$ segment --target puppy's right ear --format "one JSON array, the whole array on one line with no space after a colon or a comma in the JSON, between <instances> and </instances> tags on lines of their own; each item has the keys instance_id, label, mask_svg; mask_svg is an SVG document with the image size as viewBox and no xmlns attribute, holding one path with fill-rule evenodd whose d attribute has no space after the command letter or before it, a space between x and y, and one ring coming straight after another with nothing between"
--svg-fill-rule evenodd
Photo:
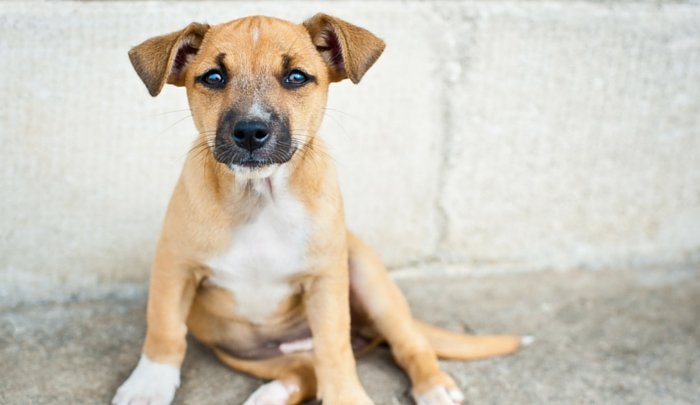
<instances>
[{"instance_id":1,"label":"puppy's right ear","mask_svg":"<svg viewBox=\"0 0 700 405\"><path fill-rule=\"evenodd\" d=\"M198 51L204 37L210 27L208 24L192 23L182 30L168 34L151 38L129 50L129 58L134 68L152 96L158 95L166 82L179 86L184 85L184 72L187 65Z\"/></svg>"}]
</instances>

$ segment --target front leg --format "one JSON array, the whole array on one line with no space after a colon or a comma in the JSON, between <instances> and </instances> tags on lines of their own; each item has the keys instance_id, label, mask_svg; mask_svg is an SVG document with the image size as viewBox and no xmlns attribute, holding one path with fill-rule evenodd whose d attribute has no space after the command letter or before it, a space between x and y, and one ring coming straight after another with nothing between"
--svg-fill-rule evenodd
<instances>
[{"instance_id":1,"label":"front leg","mask_svg":"<svg viewBox=\"0 0 700 405\"><path fill-rule=\"evenodd\" d=\"M348 270L347 251L329 262L329 266L317 273L309 283L305 296L306 313L313 337L314 345L314 367L318 383L318 398L328 405L364 405L373 403L366 394L360 383L356 372L355 361L350 338L349 277Z\"/></svg>"},{"instance_id":2,"label":"front leg","mask_svg":"<svg viewBox=\"0 0 700 405\"><path fill-rule=\"evenodd\" d=\"M143 404L158 405L170 404L180 383L180 367L185 356L187 328L185 322L193 299L197 284L195 274L184 262L177 260L166 248L158 247L152 270L149 291L147 315L147 331L142 353L138 364L128 379L121 385L112 401L113 405Z\"/></svg>"}]
</instances>

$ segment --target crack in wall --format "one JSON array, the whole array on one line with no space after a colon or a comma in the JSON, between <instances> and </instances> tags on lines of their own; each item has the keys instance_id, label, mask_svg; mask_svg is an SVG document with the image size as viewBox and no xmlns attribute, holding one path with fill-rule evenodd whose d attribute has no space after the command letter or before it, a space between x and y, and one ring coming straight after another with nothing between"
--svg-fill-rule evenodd
<instances>
[{"instance_id":1,"label":"crack in wall","mask_svg":"<svg viewBox=\"0 0 700 405\"><path fill-rule=\"evenodd\" d=\"M470 62L469 52L473 45L474 32L476 28L475 19L471 16L460 6L440 4L434 4L432 16L436 25L440 27L448 27L440 38L441 58L436 74L440 77L441 126L440 130L441 140L439 145L440 165L438 169L438 177L437 188L433 204L436 214L436 222L437 234L432 249L432 253L423 260L424 264L444 262L446 258L442 249L449 235L449 217L448 208L445 204L445 195L448 176L454 164L451 152L454 144L455 130L454 107L451 96L451 90L464 76L464 72L468 69Z\"/></svg>"}]
</instances>

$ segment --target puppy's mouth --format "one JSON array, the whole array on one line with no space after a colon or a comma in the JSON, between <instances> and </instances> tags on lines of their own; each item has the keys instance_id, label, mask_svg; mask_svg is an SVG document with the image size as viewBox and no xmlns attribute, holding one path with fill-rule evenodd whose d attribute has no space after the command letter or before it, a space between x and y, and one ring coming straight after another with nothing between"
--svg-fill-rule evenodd
<instances>
[{"instance_id":1,"label":"puppy's mouth","mask_svg":"<svg viewBox=\"0 0 700 405\"><path fill-rule=\"evenodd\" d=\"M233 162L228 165L233 167L238 166L249 169L253 169L264 168L273 165L280 165L285 163L289 161L294 152L291 152L290 157L284 160L262 159L250 157L243 160L239 162Z\"/></svg>"},{"instance_id":2,"label":"puppy's mouth","mask_svg":"<svg viewBox=\"0 0 700 405\"><path fill-rule=\"evenodd\" d=\"M247 168L262 168L272 164L269 160L263 160L252 158L247 158L236 165ZM235 165L237 164L233 164L231 165Z\"/></svg>"},{"instance_id":3,"label":"puppy's mouth","mask_svg":"<svg viewBox=\"0 0 700 405\"><path fill-rule=\"evenodd\" d=\"M292 158L296 151L296 149L286 142L277 142L260 150L251 151L243 150L228 142L223 141L221 142L217 139L213 148L213 155L216 160L235 171L236 168L243 168L249 170L264 169L271 166L278 166L286 163Z\"/></svg>"}]
</instances>

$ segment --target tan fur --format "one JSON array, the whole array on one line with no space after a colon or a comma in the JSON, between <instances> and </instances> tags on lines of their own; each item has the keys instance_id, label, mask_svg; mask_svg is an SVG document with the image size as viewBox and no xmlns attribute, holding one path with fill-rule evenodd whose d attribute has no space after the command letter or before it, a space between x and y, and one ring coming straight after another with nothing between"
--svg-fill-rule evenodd
<instances>
[{"instance_id":1,"label":"tan fur","mask_svg":"<svg viewBox=\"0 0 700 405\"><path fill-rule=\"evenodd\" d=\"M188 331L210 346L225 364L259 377L298 384L301 390L288 401L293 404L314 396L331 405L371 403L358 381L350 338L352 300L354 320L370 338L383 339L390 344L396 360L408 373L416 396L438 385L454 388L454 382L438 368L437 356L464 359L511 353L519 347L515 337L464 337L413 321L408 304L373 251L346 229L336 173L320 139L315 136L323 115L329 83L347 78L357 83L384 50L384 43L366 30L321 13L300 25L266 17L251 17L216 26L193 23L181 31L149 40L131 50L131 61L152 95L157 95L165 82L186 87L191 110L199 135L187 159L170 203L153 263L148 302L148 329L142 353L155 362L180 366L186 351L185 337ZM206 261L226 250L236 229L256 216L261 199L258 189L268 187L272 196L277 191L271 179L244 179L212 157L212 134L216 131L222 111L233 104L250 109L255 102L278 105L289 116L290 132L296 136L301 147L283 167L289 175L284 179L288 191L303 204L310 222L305 267L287 279L290 295L279 304L277 310L262 322L252 322L236 312L236 298L230 291L207 282L212 273ZM308 326L313 334L314 353L296 353L263 360L245 360L232 356L229 349L244 350L265 341L297 336ZM315 76L316 82L291 92L274 83L280 75L283 55ZM212 91L196 84L194 78L216 65L216 57L222 54L231 79L227 91ZM173 72L174 59L184 45L194 49L185 65ZM342 47L342 62L326 50L329 31Z\"/></svg>"}]
</instances>

